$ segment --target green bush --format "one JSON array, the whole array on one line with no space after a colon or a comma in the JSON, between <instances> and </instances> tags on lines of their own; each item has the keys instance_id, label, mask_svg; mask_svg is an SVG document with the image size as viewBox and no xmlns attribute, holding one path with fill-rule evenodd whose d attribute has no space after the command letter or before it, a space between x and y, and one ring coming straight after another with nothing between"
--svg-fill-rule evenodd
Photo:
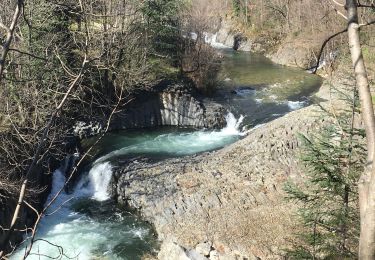
<instances>
[{"instance_id":1,"label":"green bush","mask_svg":"<svg viewBox=\"0 0 375 260\"><path fill-rule=\"evenodd\" d=\"M330 119L328 123L319 132L308 136L301 134L300 139L303 144L301 159L306 166L307 171L302 184L288 183L285 188L288 195L287 199L299 204L298 215L300 220L304 227L304 231L295 235L297 241L291 249L287 250L287 256L291 259L352 259L357 257L357 248L359 233L359 218L357 182L365 161L365 149L361 143L364 136L363 130L353 128L354 113L357 109L355 104L354 110L337 111L333 114L326 112Z\"/></svg>"}]
</instances>

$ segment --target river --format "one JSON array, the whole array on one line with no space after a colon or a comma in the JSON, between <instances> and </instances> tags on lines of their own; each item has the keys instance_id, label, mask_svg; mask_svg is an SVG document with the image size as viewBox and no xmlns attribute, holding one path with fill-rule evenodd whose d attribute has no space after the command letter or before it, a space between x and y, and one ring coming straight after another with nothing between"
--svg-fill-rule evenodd
<instances>
[{"instance_id":1,"label":"river","mask_svg":"<svg viewBox=\"0 0 375 260\"><path fill-rule=\"evenodd\" d=\"M33 254L27 259L47 259L61 257L61 259L139 259L146 253L153 254L158 247L157 237L152 227L129 210L120 208L111 200L107 190L113 171L122 161L131 157L152 157L158 160L218 149L238 140L243 136L243 131L281 116L293 110L306 106L311 102L309 97L321 84L320 78L303 71L274 64L264 56L221 49L224 59L219 78L221 83L216 94L210 98L226 106L230 112L227 116L227 126L221 130L211 131L167 127L155 129L111 132L107 134L96 148L94 160L72 192L63 192L49 211L53 215L48 215L41 221L37 237L38 241L34 243ZM65 178L60 169L54 173L50 199L64 186ZM11 259L21 259L25 248L21 247Z\"/></svg>"}]
</instances>

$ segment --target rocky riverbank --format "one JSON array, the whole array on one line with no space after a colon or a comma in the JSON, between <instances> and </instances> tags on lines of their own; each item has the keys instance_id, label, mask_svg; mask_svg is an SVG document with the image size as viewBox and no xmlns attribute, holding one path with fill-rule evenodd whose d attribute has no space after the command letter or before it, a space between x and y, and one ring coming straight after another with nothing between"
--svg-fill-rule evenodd
<instances>
[{"instance_id":1,"label":"rocky riverbank","mask_svg":"<svg viewBox=\"0 0 375 260\"><path fill-rule=\"evenodd\" d=\"M305 170L298 160L299 145L298 133L307 133L318 130L323 120L319 116L319 107L314 105L291 113L253 130L243 139L219 151L159 162L135 160L117 170L112 191L120 204L124 204L138 210L143 217L154 225L159 236L163 242L158 259L282 259L282 251L291 239L296 226L294 215L295 205L285 202L283 187L287 180L297 181L302 177ZM317 95L322 101L321 105L331 106L331 102L325 102L331 94L330 85L326 82Z\"/></svg>"},{"instance_id":2,"label":"rocky riverbank","mask_svg":"<svg viewBox=\"0 0 375 260\"><path fill-rule=\"evenodd\" d=\"M135 95L131 102L114 114L109 127L109 131L126 129L143 128L148 128L162 126L170 126L191 127L200 129L203 128L222 128L225 124L225 117L226 111L221 105L211 101L207 101L203 102L204 97L198 93L191 83L187 82L173 82L163 81L149 90L143 91ZM79 121L74 128L74 134L82 139L99 134L105 130L105 125L99 121Z\"/></svg>"},{"instance_id":3,"label":"rocky riverbank","mask_svg":"<svg viewBox=\"0 0 375 260\"><path fill-rule=\"evenodd\" d=\"M261 34L252 37L246 35L246 33L238 29L238 23L229 19L223 19L218 27L217 31L215 32L216 36L215 40L219 43L240 51L249 51L263 54L277 64L305 69L309 69L316 66L316 57L314 53L319 51L321 42L312 41L305 41L297 40L292 36L281 39L274 38L266 34ZM326 57L322 57L320 64L323 64L325 60L328 63L333 61L336 57L337 53L331 53Z\"/></svg>"}]
</instances>

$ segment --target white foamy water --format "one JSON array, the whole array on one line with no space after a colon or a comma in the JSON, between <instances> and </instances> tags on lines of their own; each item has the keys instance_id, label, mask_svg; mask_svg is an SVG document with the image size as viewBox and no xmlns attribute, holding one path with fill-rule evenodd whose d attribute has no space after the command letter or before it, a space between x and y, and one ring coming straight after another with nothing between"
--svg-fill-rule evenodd
<instances>
[{"instance_id":1,"label":"white foamy water","mask_svg":"<svg viewBox=\"0 0 375 260\"><path fill-rule=\"evenodd\" d=\"M231 112L226 116L227 126L220 130L209 131L204 130L189 132L173 132L156 136L150 135L144 137L133 144L125 146L109 153L97 159L95 163L103 162L116 157L127 155L139 155L148 156L157 155L180 156L193 154L216 149L234 142L244 135L240 129L241 124L244 118L242 115L237 120ZM117 141L121 143L121 138Z\"/></svg>"},{"instance_id":2,"label":"white foamy water","mask_svg":"<svg viewBox=\"0 0 375 260\"><path fill-rule=\"evenodd\" d=\"M120 244L130 244L134 241L140 241L150 234L150 230L144 227L122 221L124 217L120 214L112 216L110 221L93 218L81 210L75 211L76 207L82 207L89 212L100 215L100 206L99 202L92 202L92 206L86 202L88 196L97 201L103 201L109 198L107 190L112 173L112 166L107 162L94 165L87 176L82 179L73 193L69 194L63 191L57 198L48 211L49 215L45 216L41 221L36 238L46 240L34 242L32 253L27 259L72 259L86 260L97 259L125 259L116 252L116 248ZM47 200L50 201L61 188L63 188L65 181L65 176L59 169L53 173L52 191ZM21 248L10 258L15 260L22 259L24 252L24 248ZM66 256L61 255L62 250L52 244L60 246Z\"/></svg>"},{"instance_id":3,"label":"white foamy water","mask_svg":"<svg viewBox=\"0 0 375 260\"><path fill-rule=\"evenodd\" d=\"M87 176L84 176L78 184L75 193L78 197L87 196L92 198L98 201L104 201L109 199L108 188L110 182L112 177L112 167L109 162L105 162L100 164L95 164L90 170Z\"/></svg>"},{"instance_id":4,"label":"white foamy water","mask_svg":"<svg viewBox=\"0 0 375 260\"><path fill-rule=\"evenodd\" d=\"M244 117L235 118L230 112L226 117L227 125L223 129L215 131L198 131L186 133L172 133L159 135L153 138L139 139L137 143L119 149L97 160L87 174L82 177L71 194L64 191L60 194L48 212L53 214L42 219L36 238L46 240L35 242L31 255L28 259L70 259L137 259L136 254L145 251L144 241L151 236L150 229L134 221L126 222L123 215L118 212L103 213L103 207L106 207L100 203L109 199L108 188L110 184L113 172L112 165L107 160L113 156L131 153L147 155L153 153L166 153L176 155L192 154L209 150L224 146L237 140L244 134L239 130ZM58 169L53 176L52 191L48 198L48 202L63 188L66 180L64 174ZM21 247L11 259L22 259L24 251ZM60 245L67 257L61 256L59 248L51 244ZM133 256L127 250L131 251L137 245ZM99 216L104 214L104 219Z\"/></svg>"},{"instance_id":5,"label":"white foamy water","mask_svg":"<svg viewBox=\"0 0 375 260\"><path fill-rule=\"evenodd\" d=\"M237 120L235 117L232 113L228 113L226 117L226 121L227 123L226 127L222 129L219 133L220 134L224 136L239 136L243 135L241 131L240 132L240 127L244 119L244 117L242 114Z\"/></svg>"},{"instance_id":6,"label":"white foamy water","mask_svg":"<svg viewBox=\"0 0 375 260\"><path fill-rule=\"evenodd\" d=\"M217 33L213 34L209 33L204 33L205 41L208 44L215 48L220 49L229 49L232 47L228 46L227 46L221 43L217 42Z\"/></svg>"},{"instance_id":7,"label":"white foamy water","mask_svg":"<svg viewBox=\"0 0 375 260\"><path fill-rule=\"evenodd\" d=\"M306 105L306 101L288 101L287 104L290 110L296 110L302 108Z\"/></svg>"}]
</instances>

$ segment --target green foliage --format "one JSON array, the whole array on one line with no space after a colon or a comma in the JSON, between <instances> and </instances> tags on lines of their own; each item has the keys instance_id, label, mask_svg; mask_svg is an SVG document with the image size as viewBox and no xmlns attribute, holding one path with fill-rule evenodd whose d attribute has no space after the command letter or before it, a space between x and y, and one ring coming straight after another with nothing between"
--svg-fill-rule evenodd
<instances>
[{"instance_id":1,"label":"green foliage","mask_svg":"<svg viewBox=\"0 0 375 260\"><path fill-rule=\"evenodd\" d=\"M163 57L169 60L173 65L177 66L180 58L181 46L181 31L178 17L183 5L183 0L151 0L144 2L142 10L143 13L146 18L146 30L152 45L152 54L159 57Z\"/></svg>"},{"instance_id":2,"label":"green foliage","mask_svg":"<svg viewBox=\"0 0 375 260\"><path fill-rule=\"evenodd\" d=\"M241 11L241 1L239 0L232 0L232 7L234 14L238 17L240 15Z\"/></svg>"},{"instance_id":3,"label":"green foliage","mask_svg":"<svg viewBox=\"0 0 375 260\"><path fill-rule=\"evenodd\" d=\"M292 183L288 183L285 188L288 195L286 199L294 201L299 205L298 215L304 226L304 232L296 234L298 242L293 248L287 251L288 257L292 259L351 259L356 257L359 229L358 197L357 182L365 161L365 151L361 141L363 137L363 130L354 128L353 123L354 113L350 110L333 113L327 113L330 124L326 124L319 132L308 136L301 134L300 139L303 144L301 159L306 166L307 172L303 183L299 185Z\"/></svg>"}]
</instances>

